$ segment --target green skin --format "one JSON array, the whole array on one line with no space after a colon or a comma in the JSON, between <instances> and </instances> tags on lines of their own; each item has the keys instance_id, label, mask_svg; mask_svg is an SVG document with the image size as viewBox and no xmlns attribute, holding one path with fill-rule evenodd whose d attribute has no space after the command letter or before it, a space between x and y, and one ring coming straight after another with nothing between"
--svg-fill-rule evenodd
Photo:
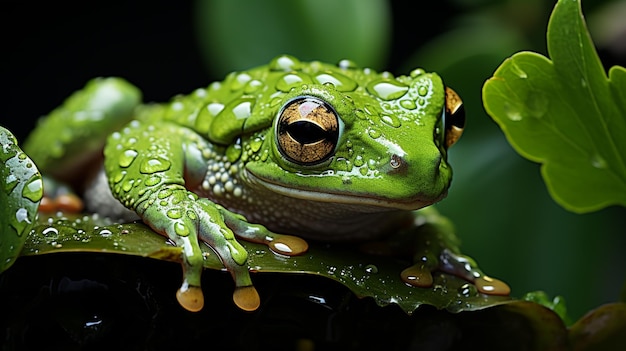
<instances>
[{"instance_id":1,"label":"green skin","mask_svg":"<svg viewBox=\"0 0 626 351\"><path fill-rule=\"evenodd\" d=\"M176 96L169 103L140 105L141 94L135 87L118 78L93 80L45 118L24 144L24 148L42 171L68 183L100 154L104 142L104 166L112 195L155 230L183 248L184 281L177 295L183 307L193 311L203 307L200 283L203 259L198 240L205 241L218 255L235 280L235 304L246 310L257 309L259 301L248 272L247 253L236 238L268 244L278 254L293 255L306 251L307 243L299 237L324 241L380 239L398 232L414 234L416 210L439 201L446 195L452 176L446 157L445 127L442 120L445 104L445 88L439 75L418 69L404 77L358 68L347 60L335 66L318 62L304 63L291 56L279 56L264 66L228 75L225 80L185 96ZM278 118L287 103L302 96L323 101L328 111L336 112L335 129L319 138L327 139L325 150L314 139L287 152L278 140L299 139L283 133L287 129ZM472 280L483 276L472 262L472 269L460 268L468 259L455 255L458 251L453 241L440 240L436 247L415 243L414 259L429 263L414 266L408 280L424 277L424 270L444 269ZM449 253L442 265L440 253Z\"/></svg>"}]
</instances>

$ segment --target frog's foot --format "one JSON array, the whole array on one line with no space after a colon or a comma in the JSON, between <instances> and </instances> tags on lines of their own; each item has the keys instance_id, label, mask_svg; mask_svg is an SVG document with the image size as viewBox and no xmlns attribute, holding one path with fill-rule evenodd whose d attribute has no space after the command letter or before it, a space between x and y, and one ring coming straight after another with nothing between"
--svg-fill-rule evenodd
<instances>
[{"instance_id":1,"label":"frog's foot","mask_svg":"<svg viewBox=\"0 0 626 351\"><path fill-rule=\"evenodd\" d=\"M469 257L453 253L448 249L443 249L440 255L438 266L434 267L426 259L422 262L419 262L404 270L401 274L403 281L408 284L419 287L429 287L433 284L432 271L436 269L459 277L473 283L476 287L478 291L484 294L506 296L510 294L510 287L505 283L497 279L485 275L478 267L475 261Z\"/></svg>"},{"instance_id":2,"label":"frog's foot","mask_svg":"<svg viewBox=\"0 0 626 351\"><path fill-rule=\"evenodd\" d=\"M262 225L248 223L244 216L234 213L218 205L218 208L223 216L226 224L239 237L247 241L267 245L271 251L279 255L292 256L300 255L308 251L308 243L303 239L296 236L274 233L270 231Z\"/></svg>"},{"instance_id":3,"label":"frog's foot","mask_svg":"<svg viewBox=\"0 0 626 351\"><path fill-rule=\"evenodd\" d=\"M193 312L199 311L203 308L204 304L204 298L202 290L200 286L190 286L184 282L183 284L176 293L176 297L180 305L187 310Z\"/></svg>"}]
</instances>

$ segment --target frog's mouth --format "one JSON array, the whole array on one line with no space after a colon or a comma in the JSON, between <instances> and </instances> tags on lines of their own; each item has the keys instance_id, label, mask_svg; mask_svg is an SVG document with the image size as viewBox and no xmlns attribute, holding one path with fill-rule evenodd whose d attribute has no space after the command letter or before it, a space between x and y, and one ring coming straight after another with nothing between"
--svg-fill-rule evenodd
<instances>
[{"instance_id":1,"label":"frog's mouth","mask_svg":"<svg viewBox=\"0 0 626 351\"><path fill-rule=\"evenodd\" d=\"M256 175L247 168L245 174L249 181L249 184L254 187L261 187L273 193L294 199L298 199L325 203L338 204L367 208L368 210L363 212L374 212L394 210L416 210L433 204L444 198L447 194L447 190L443 192L438 196L434 198L422 194L418 194L412 198L404 199L396 199L372 196L371 194L350 193L324 190L325 191L319 191L313 188L308 188L288 187L275 180L261 177Z\"/></svg>"}]
</instances>

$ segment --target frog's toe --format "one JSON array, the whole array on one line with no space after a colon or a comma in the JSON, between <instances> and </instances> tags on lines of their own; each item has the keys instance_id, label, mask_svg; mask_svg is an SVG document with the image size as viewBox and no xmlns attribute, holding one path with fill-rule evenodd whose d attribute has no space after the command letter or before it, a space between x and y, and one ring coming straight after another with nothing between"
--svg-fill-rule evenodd
<instances>
[{"instance_id":1,"label":"frog's toe","mask_svg":"<svg viewBox=\"0 0 626 351\"><path fill-rule=\"evenodd\" d=\"M251 286L242 286L236 288L233 294L233 300L236 305L241 309L245 311L255 311L260 305L260 297L257 291L254 286L250 285Z\"/></svg>"},{"instance_id":2,"label":"frog's toe","mask_svg":"<svg viewBox=\"0 0 626 351\"><path fill-rule=\"evenodd\" d=\"M266 242L269 248L275 253L290 256L300 255L308 250L308 243L303 239L295 236L278 234L274 234L272 238Z\"/></svg>"},{"instance_id":3,"label":"frog's toe","mask_svg":"<svg viewBox=\"0 0 626 351\"><path fill-rule=\"evenodd\" d=\"M485 294L492 295L508 296L511 290L509 286L504 282L486 275L480 270L474 260L467 256L456 254L445 248L440 255L440 264L439 269L450 274L455 275L473 283L480 292Z\"/></svg>"},{"instance_id":4,"label":"frog's toe","mask_svg":"<svg viewBox=\"0 0 626 351\"><path fill-rule=\"evenodd\" d=\"M497 279L482 275L474 280L474 283L479 291L482 293L490 295L497 295L508 296L511 290L509 286L504 282Z\"/></svg>"},{"instance_id":5,"label":"frog's toe","mask_svg":"<svg viewBox=\"0 0 626 351\"><path fill-rule=\"evenodd\" d=\"M401 273L401 277L404 282L408 284L413 286L426 288L432 286L433 282L433 279L431 271L427 266L422 263L418 263L405 269Z\"/></svg>"},{"instance_id":6,"label":"frog's toe","mask_svg":"<svg viewBox=\"0 0 626 351\"><path fill-rule=\"evenodd\" d=\"M204 304L204 298L203 293L201 287L197 286L192 286L185 284L176 292L176 298L181 306L189 311L194 312L198 312L203 308Z\"/></svg>"}]
</instances>

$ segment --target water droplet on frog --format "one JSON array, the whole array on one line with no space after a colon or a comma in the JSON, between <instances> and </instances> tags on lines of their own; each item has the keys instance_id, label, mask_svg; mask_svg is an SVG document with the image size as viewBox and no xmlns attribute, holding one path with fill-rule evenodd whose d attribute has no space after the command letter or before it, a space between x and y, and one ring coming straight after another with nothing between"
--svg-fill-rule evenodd
<instances>
[{"instance_id":1,"label":"water droplet on frog","mask_svg":"<svg viewBox=\"0 0 626 351\"><path fill-rule=\"evenodd\" d=\"M401 126L401 122L396 116L390 115L382 115L381 118L382 121L386 124L392 127L397 128Z\"/></svg>"},{"instance_id":2,"label":"water droplet on frog","mask_svg":"<svg viewBox=\"0 0 626 351\"><path fill-rule=\"evenodd\" d=\"M275 58L270 62L269 66L270 70L275 71L291 71L300 70L301 66L301 62L296 58L292 56L287 55L283 55Z\"/></svg>"},{"instance_id":3,"label":"water droplet on frog","mask_svg":"<svg viewBox=\"0 0 626 351\"><path fill-rule=\"evenodd\" d=\"M128 149L120 156L118 162L119 162L119 166L125 168L130 166L135 159L138 154L138 152L137 151L132 149Z\"/></svg>"},{"instance_id":4,"label":"water droplet on frog","mask_svg":"<svg viewBox=\"0 0 626 351\"><path fill-rule=\"evenodd\" d=\"M603 169L607 168L607 163L605 159L599 155L597 154L593 154L595 155L592 155L590 160L592 166L599 169Z\"/></svg>"},{"instance_id":5,"label":"water droplet on frog","mask_svg":"<svg viewBox=\"0 0 626 351\"><path fill-rule=\"evenodd\" d=\"M171 162L163 158L150 158L152 159L147 159L142 162L140 166L140 172L145 174L149 174L168 170L171 166Z\"/></svg>"},{"instance_id":6,"label":"water droplet on frog","mask_svg":"<svg viewBox=\"0 0 626 351\"><path fill-rule=\"evenodd\" d=\"M291 72L284 75L277 80L275 88L278 90L284 92L289 92L292 88L308 83L312 82L311 78L307 75L301 72Z\"/></svg>"},{"instance_id":7,"label":"water droplet on frog","mask_svg":"<svg viewBox=\"0 0 626 351\"><path fill-rule=\"evenodd\" d=\"M415 102L415 101L407 99L404 99L400 100L400 106L406 109L412 110L416 108L417 106Z\"/></svg>"},{"instance_id":8,"label":"water droplet on frog","mask_svg":"<svg viewBox=\"0 0 626 351\"><path fill-rule=\"evenodd\" d=\"M356 89L358 85L354 80L346 76L342 75L338 73L322 73L315 77L317 81L321 84L332 83L337 90L343 92L348 92L352 91Z\"/></svg>"},{"instance_id":9,"label":"water droplet on frog","mask_svg":"<svg viewBox=\"0 0 626 351\"><path fill-rule=\"evenodd\" d=\"M408 90L408 86L397 81L389 79L379 79L371 82L366 86L367 91L371 94L380 98L384 100L393 100L398 99L405 95Z\"/></svg>"},{"instance_id":10,"label":"water droplet on frog","mask_svg":"<svg viewBox=\"0 0 626 351\"><path fill-rule=\"evenodd\" d=\"M340 68L344 70L358 68L358 65L354 62L350 60L346 59L342 59L344 60L339 61L337 65Z\"/></svg>"},{"instance_id":11,"label":"water droplet on frog","mask_svg":"<svg viewBox=\"0 0 626 351\"><path fill-rule=\"evenodd\" d=\"M368 131L369 136L374 139L376 139L380 137L381 135L380 131L376 130L378 129L370 128Z\"/></svg>"},{"instance_id":12,"label":"water droplet on frog","mask_svg":"<svg viewBox=\"0 0 626 351\"><path fill-rule=\"evenodd\" d=\"M246 84L246 85L244 89L244 93L249 94L253 93L260 89L263 85L264 84L260 81L255 79L250 81Z\"/></svg>"},{"instance_id":13,"label":"water droplet on frog","mask_svg":"<svg viewBox=\"0 0 626 351\"><path fill-rule=\"evenodd\" d=\"M413 78L414 78L421 75L425 74L425 70L421 68L417 68L410 72L410 76Z\"/></svg>"}]
</instances>

